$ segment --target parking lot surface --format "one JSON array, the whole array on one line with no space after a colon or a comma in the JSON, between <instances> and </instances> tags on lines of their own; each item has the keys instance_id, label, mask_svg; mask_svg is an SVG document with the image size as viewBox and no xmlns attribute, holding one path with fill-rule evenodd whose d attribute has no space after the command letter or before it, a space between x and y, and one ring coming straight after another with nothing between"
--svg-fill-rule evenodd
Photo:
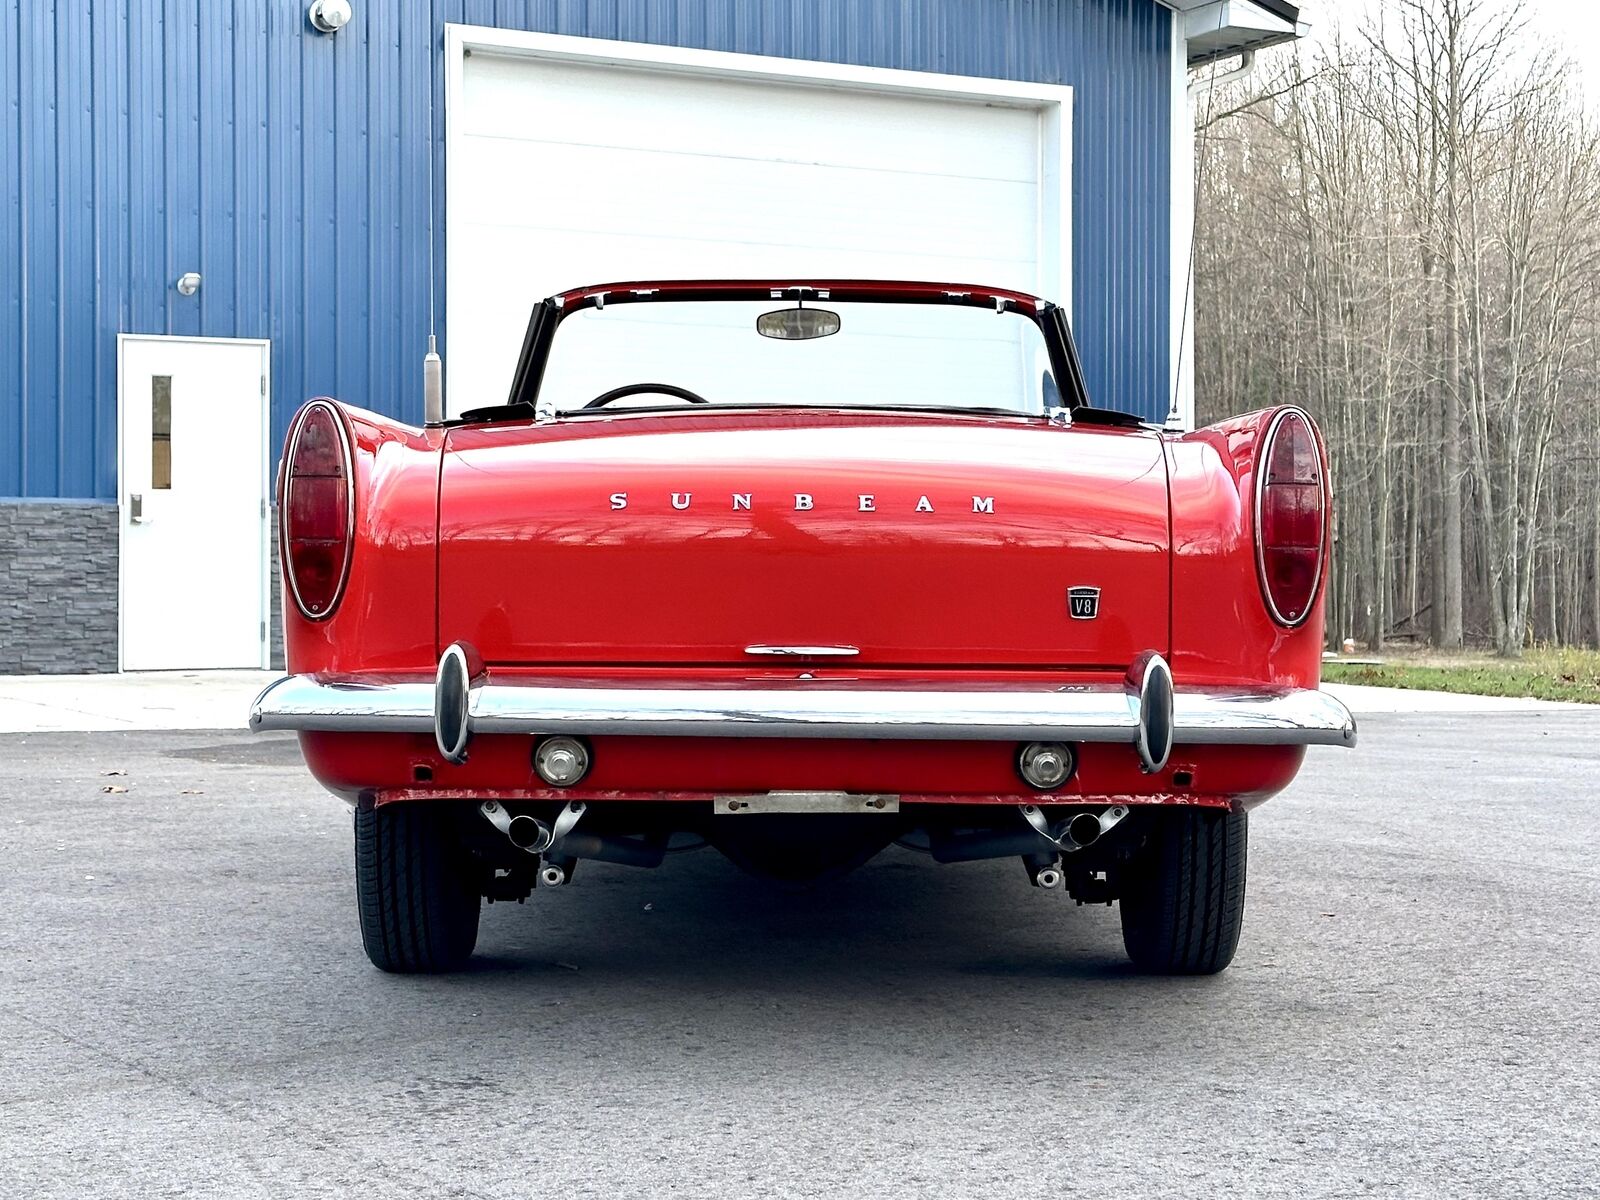
<instances>
[{"instance_id":1,"label":"parking lot surface","mask_svg":"<svg viewBox=\"0 0 1600 1200\"><path fill-rule=\"evenodd\" d=\"M1115 913L1033 890L1016 862L941 867L897 849L831 886L795 891L749 878L710 851L676 856L654 873L585 863L570 887L486 909L474 969L455 978L387 978L366 964L355 925L348 812L307 777L291 737L208 731L49 733L0 736L0 1196L1047 1196L1594 1196L1600 1182L1600 710L1364 717L1357 751L1312 750L1299 782L1252 817L1249 902L1240 956L1222 977L1194 980L1141 979L1125 965Z\"/></svg>"}]
</instances>

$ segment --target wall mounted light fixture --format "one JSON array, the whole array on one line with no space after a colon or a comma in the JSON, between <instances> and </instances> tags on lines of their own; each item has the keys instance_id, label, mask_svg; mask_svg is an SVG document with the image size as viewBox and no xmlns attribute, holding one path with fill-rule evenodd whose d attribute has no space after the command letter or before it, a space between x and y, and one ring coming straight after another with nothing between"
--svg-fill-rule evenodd
<instances>
[{"instance_id":1,"label":"wall mounted light fixture","mask_svg":"<svg viewBox=\"0 0 1600 1200\"><path fill-rule=\"evenodd\" d=\"M312 0L308 12L308 17L314 27L319 31L330 34L335 33L349 23L353 15L350 0Z\"/></svg>"}]
</instances>

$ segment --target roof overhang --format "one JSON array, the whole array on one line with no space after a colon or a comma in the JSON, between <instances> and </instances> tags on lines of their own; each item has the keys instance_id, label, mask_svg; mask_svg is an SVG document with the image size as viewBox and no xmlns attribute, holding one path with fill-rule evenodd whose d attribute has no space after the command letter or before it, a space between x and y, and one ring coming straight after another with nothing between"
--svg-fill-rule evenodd
<instances>
[{"instance_id":1,"label":"roof overhang","mask_svg":"<svg viewBox=\"0 0 1600 1200\"><path fill-rule=\"evenodd\" d=\"M1309 32L1309 26L1301 17L1301 5L1282 0L1163 0L1164 4L1180 13L1187 42L1187 60L1190 67L1200 66L1218 59L1294 40Z\"/></svg>"}]
</instances>

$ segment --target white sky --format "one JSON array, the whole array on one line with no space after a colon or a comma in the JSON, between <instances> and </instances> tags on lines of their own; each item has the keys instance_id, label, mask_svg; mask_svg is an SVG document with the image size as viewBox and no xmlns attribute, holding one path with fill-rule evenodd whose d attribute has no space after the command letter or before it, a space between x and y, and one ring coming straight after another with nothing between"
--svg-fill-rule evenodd
<instances>
[{"instance_id":1,"label":"white sky","mask_svg":"<svg viewBox=\"0 0 1600 1200\"><path fill-rule=\"evenodd\" d=\"M1591 109L1600 111L1600 0L1524 0L1530 18L1529 35L1551 46L1570 60L1578 82ZM1304 0L1303 15L1312 24L1312 40L1324 34L1335 20L1352 20L1364 12L1383 4L1386 0Z\"/></svg>"}]
</instances>

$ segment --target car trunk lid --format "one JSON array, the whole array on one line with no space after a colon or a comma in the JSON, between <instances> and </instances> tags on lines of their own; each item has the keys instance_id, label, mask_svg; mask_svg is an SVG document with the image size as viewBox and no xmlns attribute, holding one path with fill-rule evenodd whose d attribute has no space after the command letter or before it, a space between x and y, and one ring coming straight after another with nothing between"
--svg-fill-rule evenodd
<instances>
[{"instance_id":1,"label":"car trunk lid","mask_svg":"<svg viewBox=\"0 0 1600 1200\"><path fill-rule=\"evenodd\" d=\"M440 641L469 640L490 664L770 665L788 660L880 667L1054 667L1119 670L1143 649L1167 650L1169 593L1167 481L1160 439L1150 431L1050 425L1036 420L788 410L777 412L635 414L534 425L459 427L450 431L440 477Z\"/></svg>"}]
</instances>

